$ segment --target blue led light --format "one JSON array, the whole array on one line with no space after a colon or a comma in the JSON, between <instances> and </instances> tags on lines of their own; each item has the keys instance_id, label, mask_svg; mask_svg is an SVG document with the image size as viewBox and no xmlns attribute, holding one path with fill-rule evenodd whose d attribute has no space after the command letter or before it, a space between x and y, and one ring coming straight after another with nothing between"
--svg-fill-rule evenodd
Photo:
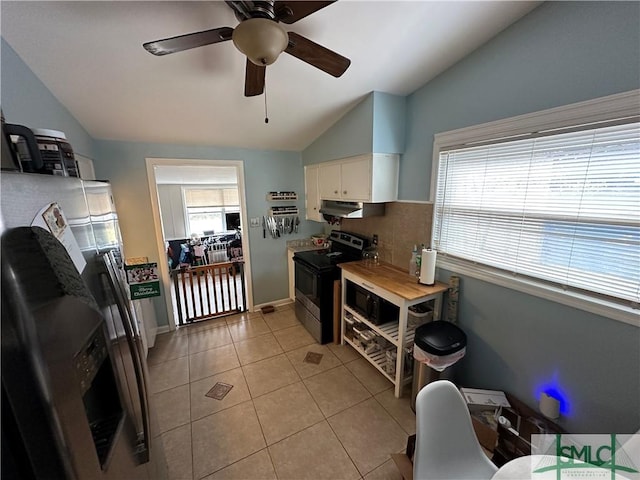
<instances>
[{"instance_id":1,"label":"blue led light","mask_svg":"<svg viewBox=\"0 0 640 480\"><path fill-rule=\"evenodd\" d=\"M560 405L559 410L561 415L570 416L571 410L571 406L567 395L560 385L556 375L554 375L552 380L544 382L538 385L535 390L535 396L537 401L539 402L542 393L546 393L549 396L559 401Z\"/></svg>"}]
</instances>

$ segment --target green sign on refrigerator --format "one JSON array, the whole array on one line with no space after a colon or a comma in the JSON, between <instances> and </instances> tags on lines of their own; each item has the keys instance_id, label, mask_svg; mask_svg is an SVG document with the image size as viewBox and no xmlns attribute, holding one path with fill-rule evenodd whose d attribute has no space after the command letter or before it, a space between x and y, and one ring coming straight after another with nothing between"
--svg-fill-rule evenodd
<instances>
[{"instance_id":1,"label":"green sign on refrigerator","mask_svg":"<svg viewBox=\"0 0 640 480\"><path fill-rule=\"evenodd\" d=\"M138 263L140 264L125 265L125 269L130 290L132 300L141 299L151 297L160 296L160 285L157 267L157 263Z\"/></svg>"}]
</instances>

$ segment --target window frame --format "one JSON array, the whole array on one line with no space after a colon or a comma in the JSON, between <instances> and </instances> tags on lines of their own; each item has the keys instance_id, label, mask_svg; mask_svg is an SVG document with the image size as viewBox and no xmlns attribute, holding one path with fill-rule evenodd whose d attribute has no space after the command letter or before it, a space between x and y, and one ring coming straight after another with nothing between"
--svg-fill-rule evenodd
<instances>
[{"instance_id":1,"label":"window frame","mask_svg":"<svg viewBox=\"0 0 640 480\"><path fill-rule=\"evenodd\" d=\"M622 93L491 122L440 133L434 135L430 192L430 203L435 206L440 151L448 149L508 139L515 140L520 136L538 132L611 121L621 118L640 116L640 89ZM640 305L634 303L630 306L617 303L598 295L569 290L527 277L515 277L507 272L470 261L438 256L437 263L438 268L465 275L494 284L532 295L633 325L640 327ZM434 211L432 227L432 235L436 216Z\"/></svg>"}]
</instances>

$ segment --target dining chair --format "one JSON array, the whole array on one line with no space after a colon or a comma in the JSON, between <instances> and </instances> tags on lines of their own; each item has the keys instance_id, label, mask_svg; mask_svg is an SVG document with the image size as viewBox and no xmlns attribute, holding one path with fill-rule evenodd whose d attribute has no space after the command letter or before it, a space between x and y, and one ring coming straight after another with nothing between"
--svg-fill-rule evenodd
<instances>
[{"instance_id":1,"label":"dining chair","mask_svg":"<svg viewBox=\"0 0 640 480\"><path fill-rule=\"evenodd\" d=\"M454 384L447 380L438 380L426 385L418 392L416 400L416 444L413 467L413 480L445 480L490 479L498 469L483 452L475 433L467 405L462 395Z\"/></svg>"}]
</instances>

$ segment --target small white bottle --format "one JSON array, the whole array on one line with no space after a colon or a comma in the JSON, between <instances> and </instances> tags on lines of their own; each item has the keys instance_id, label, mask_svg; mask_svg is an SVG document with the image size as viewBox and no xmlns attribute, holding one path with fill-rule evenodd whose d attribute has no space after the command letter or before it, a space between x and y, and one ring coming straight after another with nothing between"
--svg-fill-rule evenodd
<instances>
[{"instance_id":1,"label":"small white bottle","mask_svg":"<svg viewBox=\"0 0 640 480\"><path fill-rule=\"evenodd\" d=\"M418 255L417 245L414 245L409 265L409 275L414 276L416 276L417 270L417 253Z\"/></svg>"}]
</instances>

